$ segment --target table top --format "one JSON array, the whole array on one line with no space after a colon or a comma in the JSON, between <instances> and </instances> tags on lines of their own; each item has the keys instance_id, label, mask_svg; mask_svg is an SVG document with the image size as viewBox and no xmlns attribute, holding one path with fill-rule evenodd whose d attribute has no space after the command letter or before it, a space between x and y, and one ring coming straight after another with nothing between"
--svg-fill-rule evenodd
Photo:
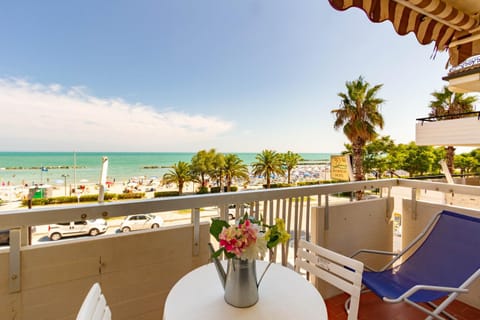
<instances>
[{"instance_id":1,"label":"table top","mask_svg":"<svg viewBox=\"0 0 480 320\"><path fill-rule=\"evenodd\" d=\"M170 292L165 302L164 315L164 320L197 319L305 319L327 319L327 310L323 299L314 286L303 277L294 271L279 264L271 264L259 286L259 301L254 305L247 308L236 308L226 303L224 299L224 290L220 282L214 264L210 263L193 270L178 281ZM265 269L268 263L263 261L257 261L258 279Z\"/></svg>"}]
</instances>

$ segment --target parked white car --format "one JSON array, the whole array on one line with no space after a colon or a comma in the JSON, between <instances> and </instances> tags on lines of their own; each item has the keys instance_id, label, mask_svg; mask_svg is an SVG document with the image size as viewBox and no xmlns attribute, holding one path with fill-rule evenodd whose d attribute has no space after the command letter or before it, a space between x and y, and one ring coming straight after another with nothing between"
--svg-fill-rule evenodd
<instances>
[{"instance_id":1,"label":"parked white car","mask_svg":"<svg viewBox=\"0 0 480 320\"><path fill-rule=\"evenodd\" d=\"M48 235L51 240L55 241L65 237L82 235L86 235L95 236L102 233L106 232L108 226L104 219L91 219L93 220L74 221L63 223L51 224L48 228Z\"/></svg>"},{"instance_id":2,"label":"parked white car","mask_svg":"<svg viewBox=\"0 0 480 320\"><path fill-rule=\"evenodd\" d=\"M158 228L163 224L163 220L161 217L150 214L138 214L134 215L130 215L125 218L120 227L121 232L128 232L136 230L147 229L151 229Z\"/></svg>"}]
</instances>

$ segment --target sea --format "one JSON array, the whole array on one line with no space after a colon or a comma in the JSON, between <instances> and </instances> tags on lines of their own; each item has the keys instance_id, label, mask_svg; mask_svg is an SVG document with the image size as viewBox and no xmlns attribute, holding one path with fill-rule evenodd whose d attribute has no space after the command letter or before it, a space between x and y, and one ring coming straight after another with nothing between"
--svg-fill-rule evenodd
<instances>
[{"instance_id":1,"label":"sea","mask_svg":"<svg viewBox=\"0 0 480 320\"><path fill-rule=\"evenodd\" d=\"M33 185L37 184L58 185L68 185L99 182L102 168L103 157L108 157L107 181L125 182L135 177L161 178L173 164L179 161L189 162L197 152L104 152L0 152L0 182L2 186ZM331 153L299 153L307 164L315 164L329 162ZM254 163L257 153L236 153L248 166Z\"/></svg>"}]
</instances>

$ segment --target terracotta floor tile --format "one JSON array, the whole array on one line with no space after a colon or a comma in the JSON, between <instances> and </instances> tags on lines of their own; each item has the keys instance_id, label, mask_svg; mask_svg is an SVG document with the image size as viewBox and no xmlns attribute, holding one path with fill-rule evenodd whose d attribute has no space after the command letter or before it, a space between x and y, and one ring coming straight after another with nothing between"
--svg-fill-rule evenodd
<instances>
[{"instance_id":1,"label":"terracotta floor tile","mask_svg":"<svg viewBox=\"0 0 480 320\"><path fill-rule=\"evenodd\" d=\"M425 313L410 305L405 303L392 304L386 303L372 293L368 292L361 295L358 320L383 320L420 320L426 317ZM345 294L341 294L326 300L326 303L329 316L329 320L347 320L347 315L343 306L345 301L349 296ZM471 320L480 319L480 310L474 308L459 301L454 301L446 310L460 320Z\"/></svg>"}]
</instances>

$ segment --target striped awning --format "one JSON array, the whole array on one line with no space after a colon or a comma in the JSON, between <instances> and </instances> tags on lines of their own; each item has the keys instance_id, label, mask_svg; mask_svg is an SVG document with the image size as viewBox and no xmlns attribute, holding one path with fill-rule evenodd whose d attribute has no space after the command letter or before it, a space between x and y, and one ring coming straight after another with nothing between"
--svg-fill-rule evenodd
<instances>
[{"instance_id":1,"label":"striped awning","mask_svg":"<svg viewBox=\"0 0 480 320\"><path fill-rule=\"evenodd\" d=\"M480 31L478 17L480 9L480 0L471 1L467 0L460 1L456 0L329 0L332 7L338 10L344 10L354 7L362 9L372 22L390 21L398 34L403 35L413 32L420 44L427 44L434 41L436 50L449 50L450 57L449 62L451 66L455 66L471 56L480 54Z\"/></svg>"}]
</instances>

